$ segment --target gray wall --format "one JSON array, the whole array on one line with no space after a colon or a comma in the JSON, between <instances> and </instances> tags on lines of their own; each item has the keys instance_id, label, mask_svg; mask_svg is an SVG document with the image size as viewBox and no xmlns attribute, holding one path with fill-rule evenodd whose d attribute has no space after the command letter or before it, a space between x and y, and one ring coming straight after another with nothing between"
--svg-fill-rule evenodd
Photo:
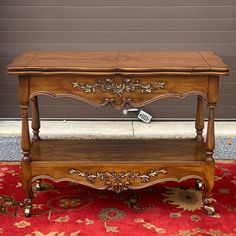
<instances>
[{"instance_id":1,"label":"gray wall","mask_svg":"<svg viewBox=\"0 0 236 236\"><path fill-rule=\"evenodd\" d=\"M236 0L230 0L112 0L0 0L0 117L20 117L20 111L17 98L17 78L6 76L5 67L16 55L25 50L213 50L225 60L231 67L231 76L222 78L220 92L220 102L218 106L216 116L220 118L236 118ZM96 108L76 100L66 99L54 99L42 96L39 101L41 105L41 113L43 117L84 118L91 118L96 117L101 118L122 117L121 113L108 108ZM195 96L180 100L174 99L161 100L145 107L156 117L189 118L195 115L194 106L196 102Z\"/></svg>"}]
</instances>

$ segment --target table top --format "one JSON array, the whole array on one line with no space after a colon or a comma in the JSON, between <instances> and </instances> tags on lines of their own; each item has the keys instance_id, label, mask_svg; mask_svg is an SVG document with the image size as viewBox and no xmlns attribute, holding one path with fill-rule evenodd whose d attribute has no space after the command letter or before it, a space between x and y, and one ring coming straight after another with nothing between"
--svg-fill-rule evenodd
<instances>
[{"instance_id":1,"label":"table top","mask_svg":"<svg viewBox=\"0 0 236 236\"><path fill-rule=\"evenodd\" d=\"M39 74L50 73L89 72L168 72L175 72L182 73L186 72L191 73L209 73L217 75L228 74L230 68L225 64L224 64L221 58L214 54L214 52L206 51L69 51L31 51L29 52L25 52L16 57L12 63L7 68L9 74Z\"/></svg>"}]
</instances>

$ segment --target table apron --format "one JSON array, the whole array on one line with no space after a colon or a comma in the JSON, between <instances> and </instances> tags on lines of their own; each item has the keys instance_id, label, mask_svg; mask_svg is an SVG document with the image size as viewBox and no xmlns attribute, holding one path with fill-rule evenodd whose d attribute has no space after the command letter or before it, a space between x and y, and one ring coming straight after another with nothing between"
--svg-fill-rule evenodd
<instances>
[{"instance_id":1,"label":"table apron","mask_svg":"<svg viewBox=\"0 0 236 236\"><path fill-rule=\"evenodd\" d=\"M105 106L110 105L118 110L128 104L132 106L139 107L166 97L176 97L181 98L192 94L201 95L207 98L208 90L208 76L200 75L140 75L114 75L109 75L33 75L29 76L29 90L30 98L39 95L49 95L55 97L70 97L75 98L96 106Z\"/></svg>"}]
</instances>

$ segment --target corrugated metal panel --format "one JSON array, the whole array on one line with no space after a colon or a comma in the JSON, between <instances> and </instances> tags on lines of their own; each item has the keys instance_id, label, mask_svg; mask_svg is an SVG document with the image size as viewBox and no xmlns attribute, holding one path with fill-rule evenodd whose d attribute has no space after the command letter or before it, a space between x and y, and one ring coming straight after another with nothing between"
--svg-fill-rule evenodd
<instances>
[{"instance_id":1,"label":"corrugated metal panel","mask_svg":"<svg viewBox=\"0 0 236 236\"><path fill-rule=\"evenodd\" d=\"M39 1L25 0L0 0L0 117L20 117L17 94L17 82L15 78L7 76L5 72L5 67L16 55L25 50L212 50L219 54L231 68L231 76L221 79L220 100L216 114L217 118L236 118L236 33L236 0L201 0L197 1L189 0L118 0L43 0ZM43 117L86 118L116 118L123 117L121 112L106 108L96 108L75 100L65 99L54 99L42 96L39 100L41 104L41 113ZM190 97L182 100L172 99L158 101L145 108L156 117L189 118L194 117L196 97Z\"/></svg>"}]
</instances>

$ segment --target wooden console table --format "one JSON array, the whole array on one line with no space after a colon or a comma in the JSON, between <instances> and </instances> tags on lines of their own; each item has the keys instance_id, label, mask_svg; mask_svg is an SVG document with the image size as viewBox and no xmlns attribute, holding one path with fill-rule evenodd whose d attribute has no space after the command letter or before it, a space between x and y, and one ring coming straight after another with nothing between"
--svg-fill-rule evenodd
<instances>
[{"instance_id":1,"label":"wooden console table","mask_svg":"<svg viewBox=\"0 0 236 236\"><path fill-rule=\"evenodd\" d=\"M214 209L210 204L211 193L214 183L214 173L215 165L212 157L214 148L214 112L218 98L219 76L229 74L229 68L213 52L142 52L114 51L92 52L48 52L38 51L34 52L26 52L17 57L8 67L8 74L18 75L19 81L19 99L22 111L22 140L21 144L23 155L21 164L23 185L26 194L25 209L25 215L29 217L33 194L31 184L35 180L37 188L40 189L40 178L46 178L58 181L69 180L98 189L107 189L119 192L128 189L140 189L164 181L180 181L190 178L195 178L198 188L203 189L203 207L209 215L214 213ZM55 97L68 97L75 98L96 106L111 106L115 109L121 109L125 106L139 107L162 98L171 97L183 98L188 95L197 95L196 130L197 134L195 139L161 139L143 140L137 139L107 140L91 140L87 139L73 140L42 140L39 136L40 122L37 95L49 95ZM207 136L205 143L202 134L204 127L204 103L206 99L209 111L208 116ZM33 136L31 142L29 133L28 114L31 99L32 103L32 122Z\"/></svg>"}]
</instances>

